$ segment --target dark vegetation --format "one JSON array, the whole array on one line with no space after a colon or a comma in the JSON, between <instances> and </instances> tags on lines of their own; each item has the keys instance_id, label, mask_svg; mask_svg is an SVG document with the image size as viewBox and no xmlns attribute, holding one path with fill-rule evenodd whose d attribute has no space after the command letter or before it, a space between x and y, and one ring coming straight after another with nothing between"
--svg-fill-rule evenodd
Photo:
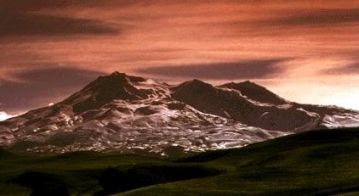
<instances>
[{"instance_id":1,"label":"dark vegetation","mask_svg":"<svg viewBox=\"0 0 359 196\"><path fill-rule=\"evenodd\" d=\"M336 195L359 195L359 129L339 129L335 130L322 130L293 135L253 145L240 149L223 150L203 153L191 157L176 159L174 152L171 160L145 156L129 155L121 155L116 153L104 154L92 152L79 152L53 156L34 156L16 155L3 150L0 151L0 195L101 195L117 194L122 195Z\"/></svg>"},{"instance_id":2,"label":"dark vegetation","mask_svg":"<svg viewBox=\"0 0 359 196\"><path fill-rule=\"evenodd\" d=\"M182 180L205 177L210 176L216 175L221 172L213 169L204 168L199 166L166 165L160 166L154 165L152 166L140 166L131 168L126 170L113 168L109 168L104 171L99 178L99 182L103 189L95 194L99 196L117 193L133 189L150 185L163 183Z\"/></svg>"},{"instance_id":3,"label":"dark vegetation","mask_svg":"<svg viewBox=\"0 0 359 196\"><path fill-rule=\"evenodd\" d=\"M39 172L26 172L18 176L13 182L23 186L28 187L32 189L31 196L44 196L48 195L55 196L70 196L70 195L67 188L65 183L57 176L56 175Z\"/></svg>"}]
</instances>

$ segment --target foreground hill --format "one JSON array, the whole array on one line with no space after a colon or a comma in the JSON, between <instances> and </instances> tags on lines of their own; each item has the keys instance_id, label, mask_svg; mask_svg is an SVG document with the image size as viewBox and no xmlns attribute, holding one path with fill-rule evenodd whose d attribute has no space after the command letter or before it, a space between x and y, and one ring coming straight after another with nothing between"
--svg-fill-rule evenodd
<instances>
[{"instance_id":1,"label":"foreground hill","mask_svg":"<svg viewBox=\"0 0 359 196\"><path fill-rule=\"evenodd\" d=\"M26 195L32 190L36 193L49 193L56 195L52 191L80 195L103 195L115 193L119 195L331 195L336 194L355 195L359 193L359 129L336 129L332 130L324 130L302 133L251 145L238 149L216 151L199 154L195 156L174 161L132 155L106 154L90 152L80 152L48 157L28 157L18 156L1 151L5 155L0 163L0 168L7 168L0 171L0 195Z\"/></svg>"},{"instance_id":2,"label":"foreground hill","mask_svg":"<svg viewBox=\"0 0 359 196\"><path fill-rule=\"evenodd\" d=\"M290 134L322 128L350 127L359 126L359 112L333 107L298 104L286 100L276 95L265 88L251 82L229 83L219 86L214 86L199 80L193 80L174 86L148 79L116 72L110 75L101 76L76 93L64 100L51 106L34 110L22 115L0 123L0 147L17 152L60 153L76 151L92 151L133 153L139 151L166 156L174 153L190 153L210 150L234 148Z\"/></svg>"}]
</instances>

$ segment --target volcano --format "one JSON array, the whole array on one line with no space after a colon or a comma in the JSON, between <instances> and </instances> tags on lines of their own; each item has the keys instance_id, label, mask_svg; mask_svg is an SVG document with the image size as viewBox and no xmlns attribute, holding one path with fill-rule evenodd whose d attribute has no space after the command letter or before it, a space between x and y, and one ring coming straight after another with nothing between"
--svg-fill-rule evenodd
<instances>
[{"instance_id":1,"label":"volcano","mask_svg":"<svg viewBox=\"0 0 359 196\"><path fill-rule=\"evenodd\" d=\"M240 147L250 144L290 134L324 128L354 127L359 125L359 112L332 106L320 106L296 103L287 100L273 93L264 87L249 81L238 83L227 83L219 86L215 86L199 80L188 81L175 86L145 78L115 72L109 75L100 77L63 101L50 106L30 111L22 115L0 122L0 147L14 151L49 153L61 153L75 151L116 151L126 153L140 152L151 153L166 156L171 152L187 153Z\"/></svg>"}]
</instances>

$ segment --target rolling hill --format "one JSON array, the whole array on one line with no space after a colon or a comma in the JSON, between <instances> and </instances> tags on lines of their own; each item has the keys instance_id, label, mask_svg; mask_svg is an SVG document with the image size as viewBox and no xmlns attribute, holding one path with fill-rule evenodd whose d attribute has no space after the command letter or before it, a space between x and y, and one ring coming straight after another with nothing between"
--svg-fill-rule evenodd
<instances>
[{"instance_id":1,"label":"rolling hill","mask_svg":"<svg viewBox=\"0 0 359 196\"><path fill-rule=\"evenodd\" d=\"M68 193L74 195L105 195L109 194L126 195L333 195L337 194L346 195L355 195L359 193L359 129L346 129L319 130L287 136L237 149L211 151L184 158L173 160L135 155L126 155L115 153L78 152L52 156L33 156L15 155L1 150L1 156L0 168L7 168L0 171L0 195L27 195L33 190L33 196L37 193L50 193L54 190L58 193Z\"/></svg>"}]
</instances>

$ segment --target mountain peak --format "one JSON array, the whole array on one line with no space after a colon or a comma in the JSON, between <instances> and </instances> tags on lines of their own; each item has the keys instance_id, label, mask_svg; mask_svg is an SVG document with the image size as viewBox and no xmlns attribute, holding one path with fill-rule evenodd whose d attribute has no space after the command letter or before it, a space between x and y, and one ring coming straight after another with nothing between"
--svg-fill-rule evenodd
<instances>
[{"instance_id":1,"label":"mountain peak","mask_svg":"<svg viewBox=\"0 0 359 196\"><path fill-rule=\"evenodd\" d=\"M246 81L235 83L237 82L231 82L221 85L221 87L236 87L238 86L250 88L265 88L249 80L246 80Z\"/></svg>"},{"instance_id":2,"label":"mountain peak","mask_svg":"<svg viewBox=\"0 0 359 196\"><path fill-rule=\"evenodd\" d=\"M210 84L197 79L192 79L194 80L187 81L173 88L174 89L177 91L178 90L186 90L184 89L191 91L195 91L202 90L200 91L212 90L216 88L214 87Z\"/></svg>"},{"instance_id":3,"label":"mountain peak","mask_svg":"<svg viewBox=\"0 0 359 196\"><path fill-rule=\"evenodd\" d=\"M133 83L142 82L146 80L146 79L141 77L128 75L125 73L120 72L116 71L108 75L102 76L101 75L98 79L102 78L106 78L106 80L113 81L121 81L126 82L124 81L131 82L135 82Z\"/></svg>"},{"instance_id":4,"label":"mountain peak","mask_svg":"<svg viewBox=\"0 0 359 196\"><path fill-rule=\"evenodd\" d=\"M109 75L111 75L115 76L118 75L123 76L121 75L126 76L126 73L115 71L114 72Z\"/></svg>"},{"instance_id":5,"label":"mountain peak","mask_svg":"<svg viewBox=\"0 0 359 196\"><path fill-rule=\"evenodd\" d=\"M76 113L80 113L86 110L93 109L101 106L113 100L118 99L127 100L129 101L146 98L148 93L146 90L138 89L134 86L134 83L145 81L144 78L134 76L130 76L124 73L116 72L111 73L113 74L98 77L98 78L86 86L84 89L70 97L66 102L74 103L73 108Z\"/></svg>"},{"instance_id":6,"label":"mountain peak","mask_svg":"<svg viewBox=\"0 0 359 196\"><path fill-rule=\"evenodd\" d=\"M241 92L241 94L253 100L258 101L263 103L274 104L285 104L286 102L284 99L273 93L264 87L248 80L243 82L237 83L233 82L224 84L219 87L222 87L237 90Z\"/></svg>"},{"instance_id":7,"label":"mountain peak","mask_svg":"<svg viewBox=\"0 0 359 196\"><path fill-rule=\"evenodd\" d=\"M117 72L115 72L109 75L103 76L98 77L95 81L91 82L88 86L92 87L106 85L111 85L124 84L128 84L130 81L126 74Z\"/></svg>"},{"instance_id":8,"label":"mountain peak","mask_svg":"<svg viewBox=\"0 0 359 196\"><path fill-rule=\"evenodd\" d=\"M245 80L247 81L241 82L238 84L246 85L259 86L261 86L249 80Z\"/></svg>"},{"instance_id":9,"label":"mountain peak","mask_svg":"<svg viewBox=\"0 0 359 196\"><path fill-rule=\"evenodd\" d=\"M233 108L237 108L238 105L246 105L247 103L237 92L227 91L223 89L212 86L212 85L199 80L192 80L183 83L174 88L173 87L173 92L172 97L187 104L188 104L202 112L209 113L221 116L228 117L230 116L226 110L230 106Z\"/></svg>"}]
</instances>

